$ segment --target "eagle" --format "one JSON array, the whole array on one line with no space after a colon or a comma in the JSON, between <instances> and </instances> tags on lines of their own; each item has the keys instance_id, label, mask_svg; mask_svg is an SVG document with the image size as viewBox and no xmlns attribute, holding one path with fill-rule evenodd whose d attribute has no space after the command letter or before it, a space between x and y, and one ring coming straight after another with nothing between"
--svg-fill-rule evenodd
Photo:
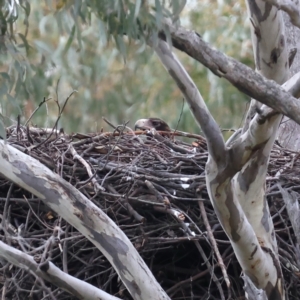
<instances>
[{"instance_id":1,"label":"eagle","mask_svg":"<svg viewBox=\"0 0 300 300\"><path fill-rule=\"evenodd\" d=\"M140 119L136 121L135 126L135 130L141 129L142 130L149 130L154 128L157 131L162 131L171 132L171 130L167 123L159 118L148 118L146 119Z\"/></svg>"},{"instance_id":2,"label":"eagle","mask_svg":"<svg viewBox=\"0 0 300 300\"><path fill-rule=\"evenodd\" d=\"M191 138L195 138L198 139L194 142L192 144L194 148L198 148L200 144L201 145L206 145L206 140L202 136L197 134L193 134L177 130L172 130L166 122L159 118L154 118L150 118L137 120L135 124L135 130L149 130L154 129L157 131L161 131L166 132L162 134L166 137L170 137L172 136L174 141L174 135L179 136ZM180 151L183 153L186 153L186 148L185 150Z\"/></svg>"}]
</instances>

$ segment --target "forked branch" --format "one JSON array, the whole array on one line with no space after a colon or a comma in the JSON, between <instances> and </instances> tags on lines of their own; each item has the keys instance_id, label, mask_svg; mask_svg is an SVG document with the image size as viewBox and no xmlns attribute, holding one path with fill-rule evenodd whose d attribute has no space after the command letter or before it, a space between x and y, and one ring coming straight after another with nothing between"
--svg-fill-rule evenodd
<instances>
[{"instance_id":1,"label":"forked branch","mask_svg":"<svg viewBox=\"0 0 300 300\"><path fill-rule=\"evenodd\" d=\"M273 81L267 79L262 76L243 64L215 49L205 42L200 35L193 31L187 30L182 27L176 27L168 23L167 25L169 29L174 47L186 53L193 58L200 62L218 76L223 77L233 84L238 89L251 97L285 115L300 124L300 104L298 100L285 91L277 84ZM165 40L165 34L161 32L160 37Z\"/></svg>"},{"instance_id":2,"label":"forked branch","mask_svg":"<svg viewBox=\"0 0 300 300\"><path fill-rule=\"evenodd\" d=\"M205 135L210 155L212 155L214 159L219 162L223 159L225 152L225 144L220 128L210 113L197 87L176 56L171 50L169 45L166 42L159 40L157 44L153 46L162 63L176 83L184 96L196 120L202 129Z\"/></svg>"},{"instance_id":3,"label":"forked branch","mask_svg":"<svg viewBox=\"0 0 300 300\"><path fill-rule=\"evenodd\" d=\"M33 257L0 241L0 256L15 266L20 267L21 269L29 271L33 274L38 278L42 278L47 281L57 286L70 293L79 299L83 299L96 300L100 299L107 300L119 300L121 299L111 295L82 280L76 278L62 271L58 268L52 263L48 261L42 264L38 264Z\"/></svg>"},{"instance_id":4,"label":"forked branch","mask_svg":"<svg viewBox=\"0 0 300 300\"><path fill-rule=\"evenodd\" d=\"M266 2L271 4L275 6L279 9L282 10L288 14L290 18L291 23L295 26L299 28L300 28L300 17L299 6L299 2L298 0L292 1L294 0L263 0Z\"/></svg>"},{"instance_id":5,"label":"forked branch","mask_svg":"<svg viewBox=\"0 0 300 300\"><path fill-rule=\"evenodd\" d=\"M115 269L124 284L134 299L141 300L143 299L162 300L170 299L158 283L156 279L125 234L103 211L90 201L74 187L59 176L51 171L35 159L21 152L0 140L0 163L1 167L0 174L38 197L49 207L63 218L89 239L106 257Z\"/></svg>"}]
</instances>

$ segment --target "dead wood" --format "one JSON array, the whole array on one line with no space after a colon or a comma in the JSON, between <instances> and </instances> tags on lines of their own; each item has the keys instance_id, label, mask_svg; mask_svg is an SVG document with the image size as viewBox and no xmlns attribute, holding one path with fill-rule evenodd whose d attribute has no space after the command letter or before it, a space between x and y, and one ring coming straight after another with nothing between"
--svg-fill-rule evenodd
<instances>
[{"instance_id":1,"label":"dead wood","mask_svg":"<svg viewBox=\"0 0 300 300\"><path fill-rule=\"evenodd\" d=\"M125 127L120 126L114 133L84 134L67 135L61 131L53 131L19 126L9 128L7 142L27 154L37 159L69 182L103 210L124 231L152 271L156 278L172 299L205 299L209 296L213 299L227 299L230 294L233 299L244 299L243 282L240 268L229 242L210 203L205 187L205 166L208 155L205 140L200 137L196 141L194 135L189 136L192 140L188 143L154 132L123 132ZM118 278L117 274L97 248L59 216L54 213L38 199L5 179L0 179L1 240L10 245L34 257L36 262L42 264L49 261L68 274L92 284L115 296L125 299L132 299ZM300 181L299 172L300 168L299 155L276 144L272 151L266 183L266 193L275 226L280 256L287 292L296 299L300 298L299 271L300 265L299 246L286 210L288 195L295 201L299 200ZM74 299L76 298L45 281L38 280L31 274L1 260L0 269L1 296L10 299ZM203 204L199 208L199 200ZM217 258L216 249L219 253Z\"/></svg>"}]
</instances>

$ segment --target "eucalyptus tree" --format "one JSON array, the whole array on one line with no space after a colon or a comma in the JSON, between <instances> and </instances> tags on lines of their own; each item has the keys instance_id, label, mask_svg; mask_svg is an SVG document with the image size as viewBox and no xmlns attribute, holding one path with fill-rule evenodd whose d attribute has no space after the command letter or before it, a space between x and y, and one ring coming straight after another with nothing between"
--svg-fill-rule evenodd
<instances>
[{"instance_id":1,"label":"eucalyptus tree","mask_svg":"<svg viewBox=\"0 0 300 300\"><path fill-rule=\"evenodd\" d=\"M32 1L21 1L19 7L7 11L7 23L2 50L0 54L0 89L2 114L7 127L11 124L7 118L15 118L20 113L22 122L25 122L44 97L51 98L46 105L41 106L30 122L41 127L47 127L56 120L56 106L54 101L57 97L62 102L73 89L79 91L68 104L59 124L68 132L83 132L100 130L101 126L108 131L108 125L100 119L103 115L114 123L119 123L125 120L136 120L142 116L157 114L175 128L181 114L180 129L191 132L197 131L197 126L190 114L188 106L182 104L182 96L172 78L164 74L163 67L155 55L153 49L147 46L140 40L133 40L127 48L126 36L124 45L116 35L110 35L105 22L81 10L73 10L72 1ZM189 1L183 14L183 21L205 32L206 40L242 62L252 66L253 62L250 44L249 25L243 26L246 17L245 4L239 0L230 16L226 14L231 6L227 2L202 1L200 6ZM220 79L189 57L179 53L179 57L195 80L208 102L209 107L222 128L236 128L241 122L241 112L245 112L248 98L224 80ZM212 9L219 22L214 22L209 16ZM118 18L111 18L110 23L117 22ZM174 106L174 99L181 102ZM223 39L219 40L221 31ZM130 21L129 26L135 25ZM12 27L10 22L14 22Z\"/></svg>"},{"instance_id":2,"label":"eucalyptus tree","mask_svg":"<svg viewBox=\"0 0 300 300\"><path fill-rule=\"evenodd\" d=\"M300 95L300 74L296 73L293 77L289 78L289 70L293 63L294 49L288 49L287 38L283 18L283 10L291 19L293 26L300 26L298 3L291 1L247 0L247 8L250 21L256 71L227 56L206 43L200 34L180 26L179 17L185 5L185 1L104 1L85 1L66 1L61 4L74 15L74 31L81 32L79 21L92 22L93 18L100 20L108 37L115 39L121 53L126 57L126 49L133 41L152 48L181 91L196 121L200 126L207 140L209 156L206 167L206 182L209 196L219 220L230 241L245 276L245 289L248 299L285 299L284 282L278 256L278 249L273 224L265 194L266 173L271 150L275 141L283 115L300 124L300 106L297 99ZM116 270L124 284L134 299L169 299L125 235L100 209L91 203L78 191L38 162L1 141L0 173L19 185L36 195L88 238L103 252ZM243 126L226 143L218 125L209 111L201 94L196 85L174 53L175 48L185 53L212 71L215 75L223 78L253 99ZM0 243L0 256L17 264L15 257L20 254L6 248ZM5 10L12 14L19 2L26 8L29 3L25 1L8 1ZM295 232L299 234L299 228L292 222Z\"/></svg>"}]
</instances>

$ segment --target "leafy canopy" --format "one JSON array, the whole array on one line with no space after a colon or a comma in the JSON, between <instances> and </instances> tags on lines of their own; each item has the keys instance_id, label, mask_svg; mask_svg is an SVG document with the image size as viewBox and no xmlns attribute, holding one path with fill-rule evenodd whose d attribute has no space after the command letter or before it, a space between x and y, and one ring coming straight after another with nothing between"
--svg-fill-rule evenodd
<instances>
[{"instance_id":1,"label":"leafy canopy","mask_svg":"<svg viewBox=\"0 0 300 300\"><path fill-rule=\"evenodd\" d=\"M79 92L72 98L67 106L60 124L67 130L86 131L99 130L102 123L100 117L104 116L116 123L148 116L157 116L166 119L174 128L181 113L182 97L176 86L146 44L146 40L149 35L156 38L159 30L163 29L162 18L168 18L175 22L179 20L179 13L184 24L199 31L206 39L231 55L239 55L240 45L238 41L247 36L248 32L244 28L242 18L243 7L236 2L233 11L231 3L221 4L202 1L195 6L192 1L175 0L163 1L98 0L74 1L65 0L57 1L20 1L1 1L1 31L0 80L1 110L4 122L8 124L21 114L24 123L44 97L63 102L73 89ZM241 119L240 114L234 118L230 115L232 111L244 111L244 105L239 99L244 97L228 84L211 75L209 71L185 56L179 53L189 72L194 78L210 108L222 126L238 125ZM57 107L54 101L48 101L38 112L31 121L39 126L52 126L57 116ZM179 128L190 131L198 131L186 105L183 112ZM251 51L241 58L250 63ZM216 22L211 16L212 12L217 17L222 16L221 22ZM226 38L221 41L220 36L221 29Z\"/></svg>"}]
</instances>

